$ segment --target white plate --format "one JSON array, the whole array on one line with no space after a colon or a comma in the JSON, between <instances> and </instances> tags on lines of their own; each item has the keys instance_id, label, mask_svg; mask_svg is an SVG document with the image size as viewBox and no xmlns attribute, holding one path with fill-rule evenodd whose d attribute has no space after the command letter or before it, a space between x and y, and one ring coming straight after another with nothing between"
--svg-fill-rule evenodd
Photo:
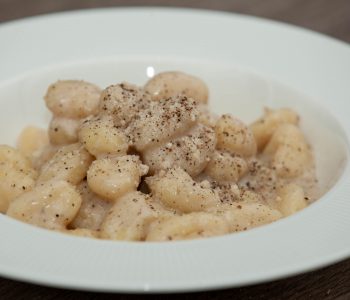
<instances>
[{"instance_id":1,"label":"white plate","mask_svg":"<svg viewBox=\"0 0 350 300\"><path fill-rule=\"evenodd\" d=\"M303 119L303 127L315 148L320 181L324 187L336 185L318 201L298 214L269 225L245 232L215 238L183 242L161 243L135 243L91 240L55 233L24 224L0 215L0 274L7 277L54 286L99 291L152 292L202 290L245 285L275 279L317 268L344 259L350 255L350 194L348 154L348 139L350 132L350 83L350 46L335 40L290 26L255 18L223 13L175 9L108 9L73 12L28 19L0 26L0 116L0 142L12 143L22 127L29 123L43 125L49 120L41 98L48 84L59 78L79 78L96 82L102 86L122 80L144 83L150 73L168 69L177 69L196 74L206 80L211 90L212 108L218 112L231 112L248 121L260 114L263 106L289 106L299 110Z\"/></svg>"}]
</instances>

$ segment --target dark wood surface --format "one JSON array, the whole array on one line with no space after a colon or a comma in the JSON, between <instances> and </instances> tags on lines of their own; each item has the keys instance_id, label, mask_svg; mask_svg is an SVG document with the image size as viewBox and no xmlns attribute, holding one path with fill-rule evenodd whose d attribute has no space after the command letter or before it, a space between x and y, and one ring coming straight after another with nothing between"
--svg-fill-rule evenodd
<instances>
[{"instance_id":1,"label":"dark wood surface","mask_svg":"<svg viewBox=\"0 0 350 300\"><path fill-rule=\"evenodd\" d=\"M350 43L350 0L222 0L218 1L210 0L195 1L175 0L158 1L154 0L143 1L138 0L9 0L0 0L0 22L11 20L28 16L75 9L100 7L148 5L193 7L244 13L286 22L301 26L327 34ZM196 293L176 295L168 295L167 298L174 299L246 299L250 300L311 299L327 300L332 299L343 300L350 299L350 259L332 266L290 278L263 284L247 287L202 293ZM43 287L11 280L0 278L0 300L25 299L45 300L64 299L138 299L140 295L103 294L82 292ZM158 299L163 298L162 294L154 296L146 296Z\"/></svg>"}]
</instances>

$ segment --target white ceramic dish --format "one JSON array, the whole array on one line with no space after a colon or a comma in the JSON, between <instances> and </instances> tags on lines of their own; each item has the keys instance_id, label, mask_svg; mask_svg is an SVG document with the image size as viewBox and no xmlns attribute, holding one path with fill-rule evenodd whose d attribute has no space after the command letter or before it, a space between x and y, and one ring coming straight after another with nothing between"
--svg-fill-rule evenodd
<instances>
[{"instance_id":1,"label":"white ceramic dish","mask_svg":"<svg viewBox=\"0 0 350 300\"><path fill-rule=\"evenodd\" d=\"M348 162L350 126L348 115L350 111L350 46L320 35L283 24L231 14L179 9L138 8L134 9L109 9L74 12L28 19L0 26L0 129L0 143L13 143L21 128L28 124L46 125L49 116L44 107L42 97L48 84L59 78L82 78L105 86L123 79L142 84L152 73L164 70L177 69L198 75L208 83L211 91L211 105L216 112L231 112L248 122L261 113L263 106L289 106L299 111L303 119L303 127L315 149L320 181L323 187L334 186L320 200L301 212L278 222L246 232L209 239L167 243L136 243L90 240L55 233L24 224L0 214L0 275L26 281L55 286L87 290L129 292L167 292L201 290L245 285L279 278L317 268L350 257L350 171Z\"/></svg>"}]
</instances>

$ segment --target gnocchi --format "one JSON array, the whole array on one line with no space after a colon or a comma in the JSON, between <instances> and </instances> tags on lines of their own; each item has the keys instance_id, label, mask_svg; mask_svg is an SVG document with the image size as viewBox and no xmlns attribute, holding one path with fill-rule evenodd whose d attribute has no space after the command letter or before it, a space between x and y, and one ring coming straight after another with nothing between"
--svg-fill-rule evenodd
<instances>
[{"instance_id":1,"label":"gnocchi","mask_svg":"<svg viewBox=\"0 0 350 300\"><path fill-rule=\"evenodd\" d=\"M80 237L102 239L149 242L160 242L203 238L243 231L276 221L299 211L317 199L315 167L312 149L299 126L299 115L289 108L266 109L263 117L249 125L231 114L215 116L208 108L209 91L205 83L199 78L182 72L175 71L157 74L142 87L126 82L111 85L102 90L92 83L76 80L61 80L50 85L44 98L47 107L53 115L47 130L31 127L24 129L19 138L16 148L0 145L0 212L21 221L37 226Z\"/></svg>"},{"instance_id":2,"label":"gnocchi","mask_svg":"<svg viewBox=\"0 0 350 300\"><path fill-rule=\"evenodd\" d=\"M27 126L21 133L18 139L17 143L17 147L20 152L27 157L32 158L31 160L33 164L36 158L40 156L45 148L49 145L49 137L47 132L43 129L32 126Z\"/></svg>"},{"instance_id":3,"label":"gnocchi","mask_svg":"<svg viewBox=\"0 0 350 300\"><path fill-rule=\"evenodd\" d=\"M35 182L37 175L36 171L31 167L31 162L19 151L9 146L1 145L0 148L0 212L6 212L12 200L16 198L27 191L31 190L35 186Z\"/></svg>"},{"instance_id":4,"label":"gnocchi","mask_svg":"<svg viewBox=\"0 0 350 300\"><path fill-rule=\"evenodd\" d=\"M7 215L34 225L50 229L66 229L67 225L73 220L80 207L82 199L74 186L63 180L53 180L38 185L30 191L21 195L11 202L7 211Z\"/></svg>"},{"instance_id":5,"label":"gnocchi","mask_svg":"<svg viewBox=\"0 0 350 300\"><path fill-rule=\"evenodd\" d=\"M192 239L202 237L207 237L226 234L230 232L228 223L225 219L210 213L202 212L193 212L182 216L169 216L160 218L153 222L150 226L149 232L146 238L147 241L164 241L179 240Z\"/></svg>"},{"instance_id":6,"label":"gnocchi","mask_svg":"<svg viewBox=\"0 0 350 300\"><path fill-rule=\"evenodd\" d=\"M293 183L284 186L280 188L279 189L278 191L277 206L280 212L285 216L291 215L307 206L303 189L298 185Z\"/></svg>"},{"instance_id":7,"label":"gnocchi","mask_svg":"<svg viewBox=\"0 0 350 300\"><path fill-rule=\"evenodd\" d=\"M38 179L38 183L43 182L54 179L58 180L59 179L64 180L75 185L79 183L86 177L87 171L93 159L92 157L80 144L76 143L76 144L69 145L61 147L53 156L52 158L45 163L42 167Z\"/></svg>"},{"instance_id":8,"label":"gnocchi","mask_svg":"<svg viewBox=\"0 0 350 300\"><path fill-rule=\"evenodd\" d=\"M174 72L166 72L160 73L155 76L150 80L149 80L145 86L145 91L151 95L152 100L156 100L156 101L169 98L181 94L187 97L192 98L201 103L207 104L208 100L208 96L209 92L207 87L205 83L200 79L194 76L180 72L172 71Z\"/></svg>"},{"instance_id":9,"label":"gnocchi","mask_svg":"<svg viewBox=\"0 0 350 300\"><path fill-rule=\"evenodd\" d=\"M257 150L256 142L253 134L249 127L245 125L242 121L230 115L226 114L220 117L215 126L215 130L217 137L217 149L229 152L235 155L240 155L244 157L250 157L255 155Z\"/></svg>"},{"instance_id":10,"label":"gnocchi","mask_svg":"<svg viewBox=\"0 0 350 300\"><path fill-rule=\"evenodd\" d=\"M76 187L82 199L82 202L79 210L72 222L69 225L70 229L84 229L96 231L100 229L100 227L108 212L112 205L111 202L104 199L92 192L88 185L86 179Z\"/></svg>"},{"instance_id":11,"label":"gnocchi","mask_svg":"<svg viewBox=\"0 0 350 300\"><path fill-rule=\"evenodd\" d=\"M108 157L96 160L91 164L87 174L87 181L90 189L98 195L112 201L129 192L136 190L140 182L140 178L148 172L148 167L142 164L137 156L127 155L128 156L114 157Z\"/></svg>"},{"instance_id":12,"label":"gnocchi","mask_svg":"<svg viewBox=\"0 0 350 300\"><path fill-rule=\"evenodd\" d=\"M78 141L78 129L80 125L80 120L71 119L67 118L59 117L53 117L49 125L48 132L49 137L51 145L62 145L74 143Z\"/></svg>"},{"instance_id":13,"label":"gnocchi","mask_svg":"<svg viewBox=\"0 0 350 300\"><path fill-rule=\"evenodd\" d=\"M75 80L62 80L50 85L44 98L48 108L53 114L48 131L50 142L54 145L62 145L74 143L78 141L78 130L81 120L98 112L99 100L101 92L100 88L88 82Z\"/></svg>"},{"instance_id":14,"label":"gnocchi","mask_svg":"<svg viewBox=\"0 0 350 300\"><path fill-rule=\"evenodd\" d=\"M308 145L300 129L294 125L290 124L283 124L274 133L264 150L264 155L272 155L271 165L276 171L279 176L283 178L294 178L300 176L312 162L312 156Z\"/></svg>"},{"instance_id":15,"label":"gnocchi","mask_svg":"<svg viewBox=\"0 0 350 300\"><path fill-rule=\"evenodd\" d=\"M137 191L126 194L117 201L116 201L112 208L111 208L101 226L101 237L116 240L143 240L147 237L148 228L152 222L162 215L172 214L166 211L165 209L155 203L150 196Z\"/></svg>"},{"instance_id":16,"label":"gnocchi","mask_svg":"<svg viewBox=\"0 0 350 300\"><path fill-rule=\"evenodd\" d=\"M215 191L200 184L195 182L187 172L180 168L168 170L165 174L161 173L155 176L147 178L147 183L156 198L158 198L166 205L172 208L186 213L200 211L216 205L220 202L219 198Z\"/></svg>"},{"instance_id":17,"label":"gnocchi","mask_svg":"<svg viewBox=\"0 0 350 300\"><path fill-rule=\"evenodd\" d=\"M275 131L280 125L285 124L292 124L297 125L299 121L299 117L296 112L290 109L286 108L275 110L269 109L267 108L263 117L258 120L252 124L251 124L250 128L252 131L257 144L258 149L261 151L268 142Z\"/></svg>"},{"instance_id":18,"label":"gnocchi","mask_svg":"<svg viewBox=\"0 0 350 300\"><path fill-rule=\"evenodd\" d=\"M96 119L85 120L80 128L79 135L79 140L90 153L96 157L103 155L126 155L128 147L128 143L126 135L119 129L115 126L112 119L107 117L94 118Z\"/></svg>"},{"instance_id":19,"label":"gnocchi","mask_svg":"<svg viewBox=\"0 0 350 300\"><path fill-rule=\"evenodd\" d=\"M93 84L84 81L72 80L62 80L50 85L44 98L48 108L56 117L64 117L74 119L80 119L95 113L98 108L101 90Z\"/></svg>"},{"instance_id":20,"label":"gnocchi","mask_svg":"<svg viewBox=\"0 0 350 300\"><path fill-rule=\"evenodd\" d=\"M227 152L215 151L212 156L205 170L205 173L215 180L219 182L238 182L240 178L244 176L248 169L247 163L244 159L239 156L232 155L232 154Z\"/></svg>"}]
</instances>

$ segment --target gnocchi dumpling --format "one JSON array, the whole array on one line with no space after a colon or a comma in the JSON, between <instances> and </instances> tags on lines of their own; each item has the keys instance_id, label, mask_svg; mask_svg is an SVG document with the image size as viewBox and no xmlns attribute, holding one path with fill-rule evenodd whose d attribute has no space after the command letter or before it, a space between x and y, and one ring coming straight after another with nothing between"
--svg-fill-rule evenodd
<instances>
[{"instance_id":1,"label":"gnocchi dumpling","mask_svg":"<svg viewBox=\"0 0 350 300\"><path fill-rule=\"evenodd\" d=\"M239 155L243 157L250 157L256 155L257 149L255 139L251 130L241 121L228 114L223 114L218 120L215 126L215 130L217 138L217 149L229 152L233 154Z\"/></svg>"},{"instance_id":2,"label":"gnocchi dumpling","mask_svg":"<svg viewBox=\"0 0 350 300\"><path fill-rule=\"evenodd\" d=\"M48 144L38 151L38 153L35 153L32 158L32 163L33 167L36 171L40 171L43 166L44 165L56 154L60 147L60 146L49 144Z\"/></svg>"},{"instance_id":3,"label":"gnocchi dumpling","mask_svg":"<svg viewBox=\"0 0 350 300\"><path fill-rule=\"evenodd\" d=\"M195 176L201 173L208 163L212 154L215 149L216 139L214 131L209 127L202 125L198 125L190 130L187 134L170 141L159 147L155 147L145 150L142 156L145 164L149 166L152 173L158 172L162 170L167 170L173 168L179 167L183 169L192 176Z\"/></svg>"},{"instance_id":4,"label":"gnocchi dumpling","mask_svg":"<svg viewBox=\"0 0 350 300\"><path fill-rule=\"evenodd\" d=\"M77 188L82 200L81 206L75 218L70 224L70 229L80 229L99 230L102 223L111 207L111 202L101 198L91 191L88 186L87 181L83 181Z\"/></svg>"},{"instance_id":5,"label":"gnocchi dumpling","mask_svg":"<svg viewBox=\"0 0 350 300\"><path fill-rule=\"evenodd\" d=\"M306 141L302 132L297 126L290 124L284 124L277 128L264 150L263 154L272 156L272 166L276 171L277 175L283 178L294 178L303 174L305 170L309 168L312 161L312 155L309 146Z\"/></svg>"},{"instance_id":6,"label":"gnocchi dumpling","mask_svg":"<svg viewBox=\"0 0 350 300\"><path fill-rule=\"evenodd\" d=\"M256 121L250 125L251 132L252 131L256 141L259 152L264 148L272 136L275 131L280 125L285 124L292 124L297 125L299 121L299 117L297 113L290 109L286 108L283 108L275 110L269 109L265 109L265 113L263 117Z\"/></svg>"},{"instance_id":7,"label":"gnocchi dumpling","mask_svg":"<svg viewBox=\"0 0 350 300\"><path fill-rule=\"evenodd\" d=\"M15 199L11 202L7 212L7 215L22 221L38 226L50 229L62 230L67 228L68 224L74 219L80 207L82 199L74 186L63 180L52 180L38 185L30 191L23 194Z\"/></svg>"},{"instance_id":8,"label":"gnocchi dumpling","mask_svg":"<svg viewBox=\"0 0 350 300\"><path fill-rule=\"evenodd\" d=\"M44 98L47 106L53 115L48 131L50 142L55 145L64 145L74 143L78 141L78 129L82 119L97 113L99 104L101 91L99 87L88 82L75 80L62 80L50 85Z\"/></svg>"},{"instance_id":9,"label":"gnocchi dumpling","mask_svg":"<svg viewBox=\"0 0 350 300\"><path fill-rule=\"evenodd\" d=\"M139 151L165 143L176 136L186 132L190 128L195 125L198 116L198 112L195 101L193 99L183 96L179 96L163 100L156 102L152 102L148 108L139 112L134 122L129 126L127 130L135 148Z\"/></svg>"},{"instance_id":10,"label":"gnocchi dumpling","mask_svg":"<svg viewBox=\"0 0 350 300\"><path fill-rule=\"evenodd\" d=\"M38 180L39 183L55 179L56 180L64 180L72 184L78 184L85 178L88 169L90 165L94 158L79 144L72 144L65 146L61 147L53 156L49 161L42 166L40 174Z\"/></svg>"},{"instance_id":11,"label":"gnocchi dumpling","mask_svg":"<svg viewBox=\"0 0 350 300\"><path fill-rule=\"evenodd\" d=\"M256 159L249 161L248 166L249 171L240 181L239 183L243 190L253 191L261 196L264 200L270 204L274 202L276 195L276 189L279 184L281 179L277 175L276 171L273 167L269 166L270 161L263 162Z\"/></svg>"},{"instance_id":12,"label":"gnocchi dumpling","mask_svg":"<svg viewBox=\"0 0 350 300\"><path fill-rule=\"evenodd\" d=\"M248 170L248 166L246 161L241 157L236 155L232 155L231 153L219 151L214 151L210 160L204 172L213 179L218 182L237 182L245 175Z\"/></svg>"},{"instance_id":13,"label":"gnocchi dumpling","mask_svg":"<svg viewBox=\"0 0 350 300\"><path fill-rule=\"evenodd\" d=\"M56 116L74 119L81 119L98 112L99 100L101 92L100 88L93 84L84 81L74 80L61 80L50 85L44 98L47 106L52 113Z\"/></svg>"},{"instance_id":14,"label":"gnocchi dumpling","mask_svg":"<svg viewBox=\"0 0 350 300\"><path fill-rule=\"evenodd\" d=\"M62 145L76 143L78 140L78 131L81 121L78 119L72 119L60 117L53 117L49 125L48 132L50 143L53 145Z\"/></svg>"},{"instance_id":15,"label":"gnocchi dumpling","mask_svg":"<svg viewBox=\"0 0 350 300\"><path fill-rule=\"evenodd\" d=\"M200 79L194 76L181 72L172 71L174 72L163 72L156 75L147 82L144 88L146 92L150 94L152 99L157 101L170 98L179 95L183 95L187 97L192 98L200 103L207 103L209 91L205 83Z\"/></svg>"},{"instance_id":16,"label":"gnocchi dumpling","mask_svg":"<svg viewBox=\"0 0 350 300\"><path fill-rule=\"evenodd\" d=\"M203 186L192 179L190 175L180 168L175 168L146 179L146 181L153 195L160 200L167 206L176 210L186 213L205 210L216 205L221 201L213 189Z\"/></svg>"},{"instance_id":17,"label":"gnocchi dumpling","mask_svg":"<svg viewBox=\"0 0 350 300\"><path fill-rule=\"evenodd\" d=\"M259 226L273 222L281 218L283 216L279 211L259 202L253 201L241 201L243 202L238 202L222 212L223 217L227 220L231 232L243 231Z\"/></svg>"},{"instance_id":18,"label":"gnocchi dumpling","mask_svg":"<svg viewBox=\"0 0 350 300\"><path fill-rule=\"evenodd\" d=\"M279 188L277 192L278 194L277 203L277 207L281 213L285 216L291 215L304 208L307 206L303 189L298 185L293 183L291 183L283 186Z\"/></svg>"},{"instance_id":19,"label":"gnocchi dumpling","mask_svg":"<svg viewBox=\"0 0 350 300\"><path fill-rule=\"evenodd\" d=\"M144 92L140 88L135 85L125 82L110 86L103 90L101 96L99 107L99 114L104 115L111 116L113 119L115 125L122 128L126 128L135 118L138 113L143 110L147 108L149 104L149 100Z\"/></svg>"},{"instance_id":20,"label":"gnocchi dumpling","mask_svg":"<svg viewBox=\"0 0 350 300\"><path fill-rule=\"evenodd\" d=\"M43 129L32 126L28 126L22 130L17 142L17 149L24 155L30 159L33 163L36 158L40 156L44 148L49 145L49 140L47 130Z\"/></svg>"},{"instance_id":21,"label":"gnocchi dumpling","mask_svg":"<svg viewBox=\"0 0 350 300\"><path fill-rule=\"evenodd\" d=\"M162 214L167 214L165 210L160 208L151 198L150 196L137 191L126 194L115 202L101 226L101 232L100 237L108 239L119 240L140 241L145 239L150 223L157 219Z\"/></svg>"},{"instance_id":22,"label":"gnocchi dumpling","mask_svg":"<svg viewBox=\"0 0 350 300\"><path fill-rule=\"evenodd\" d=\"M35 170L32 169L30 161L23 155L17 150L9 146L1 145L0 148L0 212L4 214L7 210L9 205L13 199L30 190L35 186L35 182L37 174Z\"/></svg>"},{"instance_id":23,"label":"gnocchi dumpling","mask_svg":"<svg viewBox=\"0 0 350 300\"><path fill-rule=\"evenodd\" d=\"M26 157L18 150L12 147L5 145L0 145L0 164L7 164L10 166L14 169L28 175L32 176L33 178L36 177L37 173L36 172L32 167L31 161Z\"/></svg>"},{"instance_id":24,"label":"gnocchi dumpling","mask_svg":"<svg viewBox=\"0 0 350 300\"><path fill-rule=\"evenodd\" d=\"M125 155L127 156L113 157L108 157L95 160L91 165L87 173L87 181L90 189L98 195L108 200L113 201L128 193L136 190L140 182L141 177L148 173L148 167L142 164L139 158L133 155Z\"/></svg>"},{"instance_id":25,"label":"gnocchi dumpling","mask_svg":"<svg viewBox=\"0 0 350 300\"><path fill-rule=\"evenodd\" d=\"M129 135L132 141L133 146L139 151L145 163L149 165L151 174L172 168L180 167L187 171L191 176L195 176L202 172L209 160L212 152L215 150L216 138L213 129L198 122L198 113L197 105L193 99L181 95L174 97L153 102L146 110L140 112L135 120L128 129Z\"/></svg>"},{"instance_id":26,"label":"gnocchi dumpling","mask_svg":"<svg viewBox=\"0 0 350 300\"><path fill-rule=\"evenodd\" d=\"M12 200L29 190L31 190L35 185L35 179L31 176L13 168L14 167L7 163L0 163L0 212L5 213L8 207Z\"/></svg>"},{"instance_id":27,"label":"gnocchi dumpling","mask_svg":"<svg viewBox=\"0 0 350 300\"><path fill-rule=\"evenodd\" d=\"M149 232L146 239L148 241L161 241L182 240L199 238L208 237L226 234L230 232L230 228L228 222L223 218L207 212L193 212L188 214L179 216L168 216L159 218L150 225Z\"/></svg>"},{"instance_id":28,"label":"gnocchi dumpling","mask_svg":"<svg viewBox=\"0 0 350 300\"><path fill-rule=\"evenodd\" d=\"M128 141L126 135L118 128L114 124L111 117L103 117L94 118L89 120L85 120L82 125L79 131L79 140L89 152L96 157L103 155L126 155L128 147Z\"/></svg>"}]
</instances>

